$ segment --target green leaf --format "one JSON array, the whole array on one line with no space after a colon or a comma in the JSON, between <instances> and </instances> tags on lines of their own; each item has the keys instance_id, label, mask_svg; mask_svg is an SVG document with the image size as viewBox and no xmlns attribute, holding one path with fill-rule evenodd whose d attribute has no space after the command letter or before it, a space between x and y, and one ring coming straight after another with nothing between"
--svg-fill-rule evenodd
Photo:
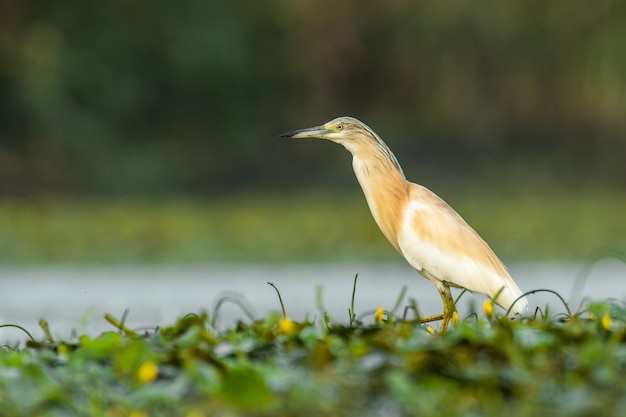
<instances>
[{"instance_id":1,"label":"green leaf","mask_svg":"<svg viewBox=\"0 0 626 417\"><path fill-rule=\"evenodd\" d=\"M274 396L268 386L266 381L261 373L251 366L247 364L229 367L223 377L219 391L219 396L226 402L241 408L253 410L267 410L274 402Z\"/></svg>"}]
</instances>

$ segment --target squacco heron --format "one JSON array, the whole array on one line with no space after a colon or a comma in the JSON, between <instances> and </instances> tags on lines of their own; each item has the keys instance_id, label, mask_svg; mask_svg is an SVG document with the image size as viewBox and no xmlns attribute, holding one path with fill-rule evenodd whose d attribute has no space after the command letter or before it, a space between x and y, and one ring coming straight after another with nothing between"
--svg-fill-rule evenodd
<instances>
[{"instance_id":1,"label":"squacco heron","mask_svg":"<svg viewBox=\"0 0 626 417\"><path fill-rule=\"evenodd\" d=\"M365 124L352 117L340 117L319 126L288 132L279 136L290 138L316 138L329 140L344 146L353 156L353 168L374 219L385 236L410 265L436 286L441 296L444 308L443 315L424 318L423 322L442 318L440 333L445 332L449 322L456 313L456 307L449 287L457 287L480 293L494 299L496 303L516 314L522 314L526 309L528 303L502 263L489 246L463 218L443 200L427 188L407 181L395 156L379 136Z\"/></svg>"}]
</instances>

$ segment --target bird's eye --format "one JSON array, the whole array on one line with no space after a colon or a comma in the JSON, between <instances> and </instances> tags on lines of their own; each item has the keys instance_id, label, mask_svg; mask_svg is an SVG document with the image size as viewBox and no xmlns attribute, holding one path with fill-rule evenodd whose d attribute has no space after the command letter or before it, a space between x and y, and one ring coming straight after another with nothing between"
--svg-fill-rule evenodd
<instances>
[{"instance_id":1,"label":"bird's eye","mask_svg":"<svg viewBox=\"0 0 626 417\"><path fill-rule=\"evenodd\" d=\"M336 130L338 130L338 131L343 129L343 125L342 124L338 124L337 126L336 124Z\"/></svg>"}]
</instances>

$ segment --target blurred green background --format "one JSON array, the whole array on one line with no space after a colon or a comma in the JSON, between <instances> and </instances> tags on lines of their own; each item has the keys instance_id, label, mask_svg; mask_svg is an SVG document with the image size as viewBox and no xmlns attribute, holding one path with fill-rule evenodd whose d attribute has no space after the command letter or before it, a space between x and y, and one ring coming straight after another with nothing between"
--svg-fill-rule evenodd
<instances>
[{"instance_id":1,"label":"blurred green background","mask_svg":"<svg viewBox=\"0 0 626 417\"><path fill-rule=\"evenodd\" d=\"M319 124L339 115L357 116L380 134L396 154L408 178L435 190L464 216L505 259L577 259L602 250L626 251L626 3L617 1L549 2L277 1L165 1L119 0L106 2L7 0L0 3L0 262L4 264L59 263L151 263L332 261L350 259L399 260L373 223L351 170L349 153L322 141L289 141L276 138L280 132Z\"/></svg>"}]
</instances>

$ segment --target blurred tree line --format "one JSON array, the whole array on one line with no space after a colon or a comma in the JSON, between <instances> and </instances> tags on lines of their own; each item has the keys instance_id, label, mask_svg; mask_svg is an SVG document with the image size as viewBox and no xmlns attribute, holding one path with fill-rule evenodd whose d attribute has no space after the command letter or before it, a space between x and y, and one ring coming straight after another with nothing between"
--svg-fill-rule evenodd
<instances>
[{"instance_id":1,"label":"blurred tree line","mask_svg":"<svg viewBox=\"0 0 626 417\"><path fill-rule=\"evenodd\" d=\"M355 115L375 129L395 151L411 178L427 173L463 179L470 173L487 178L548 176L566 184L597 183L626 188L626 1L433 2L395 1L219 1L115 0L99 2L77 1L3 0L0 4L0 193L4 195L102 195L178 193L196 195L301 186L353 185L353 177L345 175L347 155L312 144L288 143L276 137L280 132L322 123L338 115Z\"/></svg>"}]
</instances>

